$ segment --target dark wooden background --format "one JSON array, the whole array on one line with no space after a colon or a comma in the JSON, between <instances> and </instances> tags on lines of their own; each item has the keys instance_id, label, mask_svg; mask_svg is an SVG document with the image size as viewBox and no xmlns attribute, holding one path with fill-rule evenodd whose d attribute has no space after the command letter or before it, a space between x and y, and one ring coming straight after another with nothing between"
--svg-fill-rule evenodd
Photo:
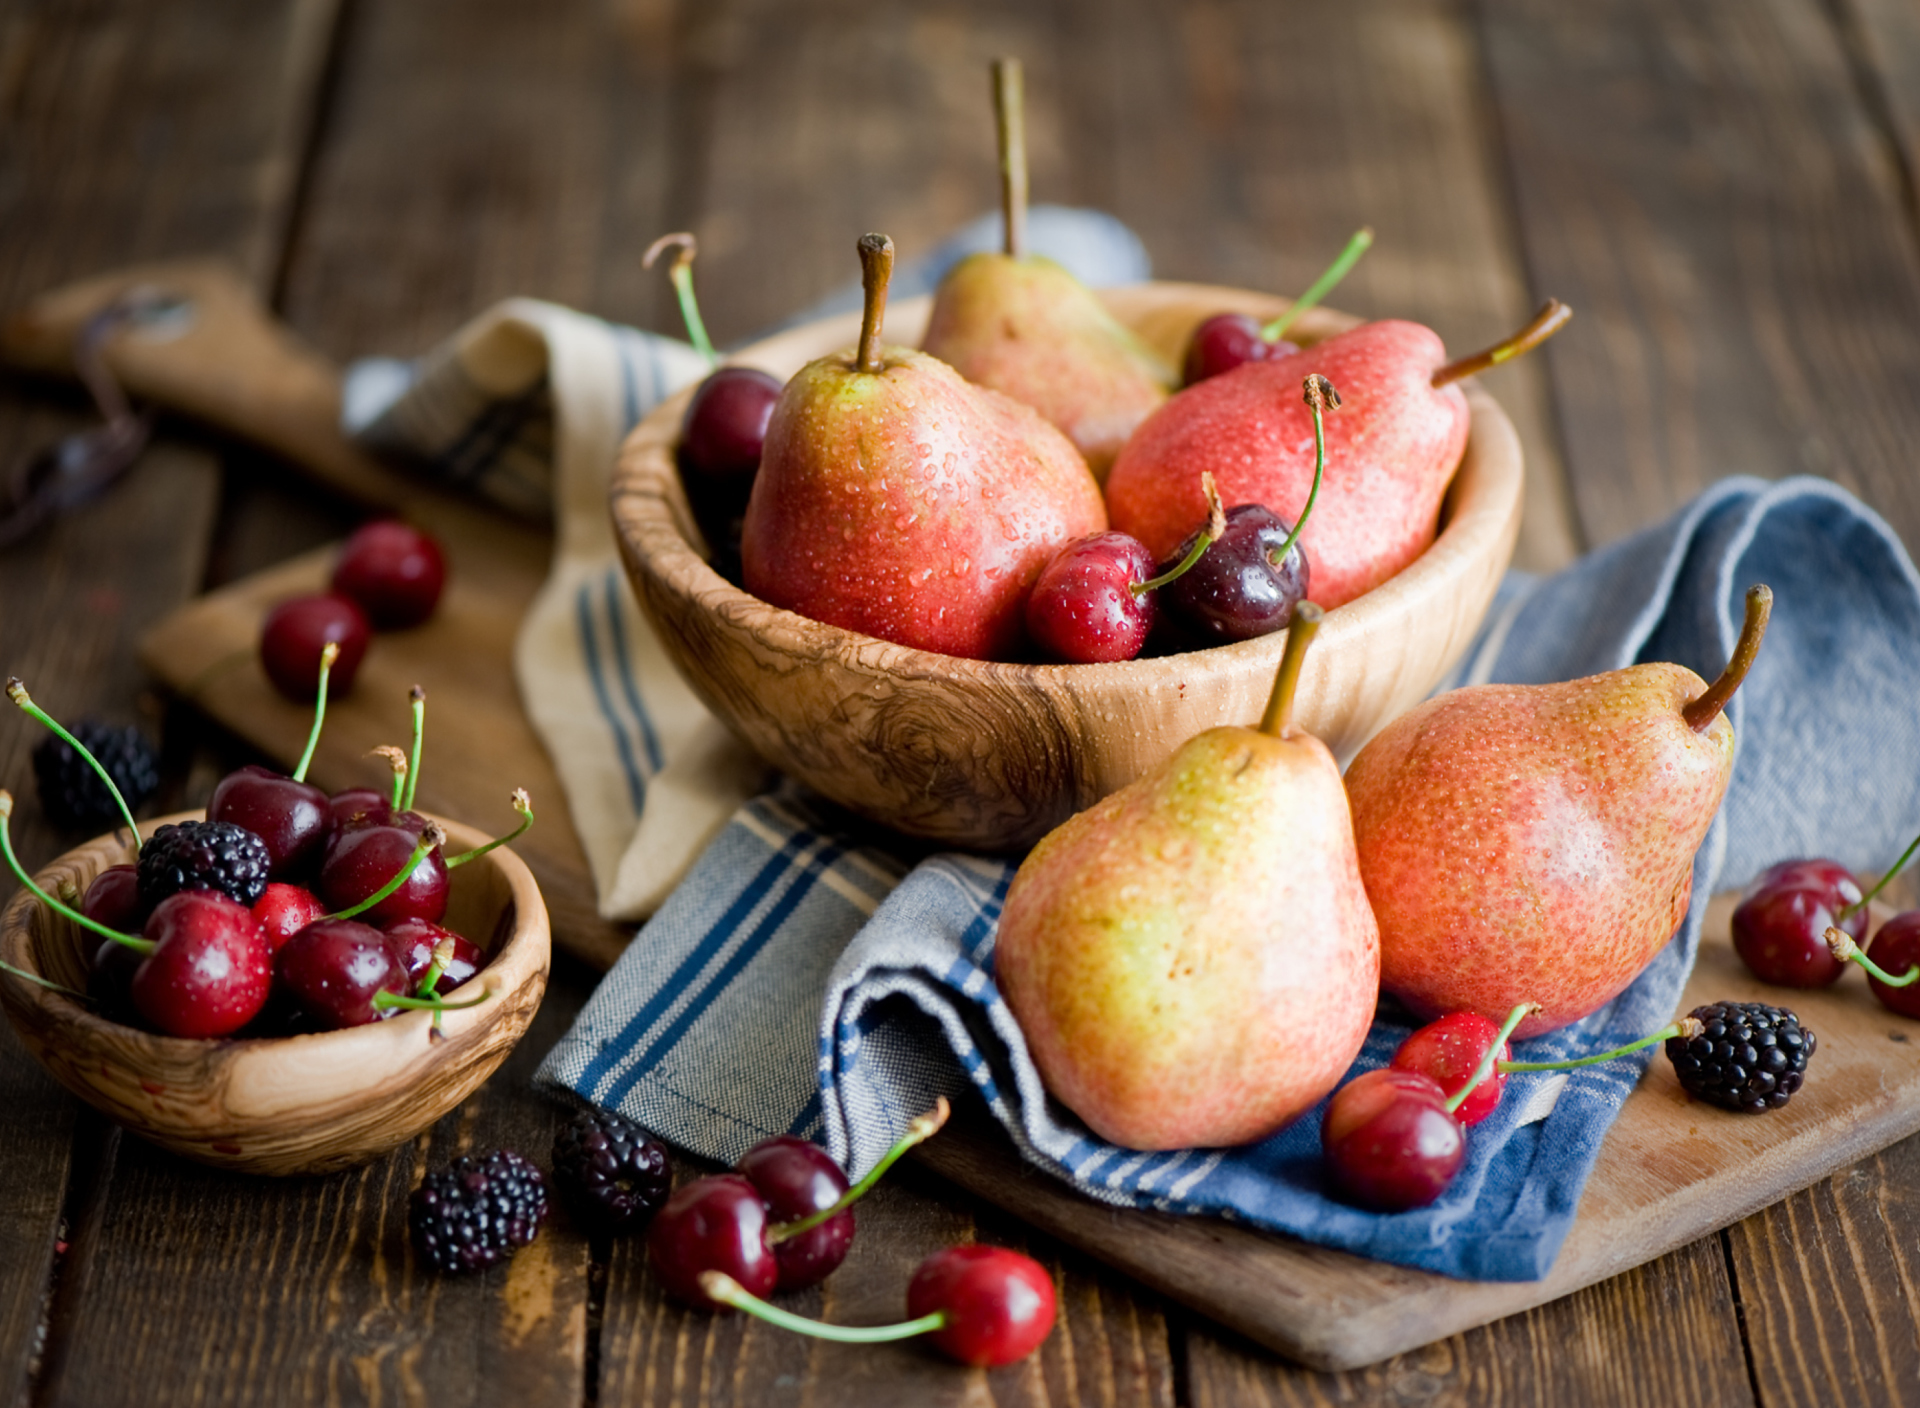
<instances>
[{"instance_id":1,"label":"dark wooden background","mask_svg":"<svg viewBox=\"0 0 1920 1408\"><path fill-rule=\"evenodd\" d=\"M497 297L530 293L659 330L678 331L666 286L637 257L665 229L699 232L703 301L717 338L738 340L852 276L856 234L882 228L911 252L994 199L985 63L1002 52L1027 62L1035 198L1111 209L1142 233L1161 276L1296 291L1361 222L1380 238L1335 300L1350 311L1427 320L1457 349L1493 340L1551 292L1579 317L1544 353L1488 379L1520 423L1531 465L1522 565L1547 568L1662 516L1719 475L1818 473L1849 486L1920 544L1920 268L1914 176L1920 133L1920 0L1274 0L853 3L849 0L8 0L0 9L0 307L69 279L142 258L210 252L234 260L295 329L336 357L420 351ZM799 1308L857 1321L890 1317L911 1267L933 1247L970 1234L1028 1247L1063 1278L1062 1326L1033 1361L989 1374L957 1370L912 1347L832 1348L665 1304L633 1245L593 1246L559 1222L501 1274L434 1282L407 1264L403 1201L422 1171L461 1149L513 1145L543 1158L557 1114L529 1093L530 1070L589 992L594 974L563 959L538 1028L507 1069L422 1143L361 1171L321 1180L254 1182L200 1170L119 1135L62 1093L0 1032L0 1404L882 1404L1888 1404L1920 1402L1920 1141L1911 1140L1714 1237L1554 1305L1345 1376L1310 1375L1221 1333L910 1167L869 1202L851 1261ZM354 514L265 456L172 423L123 486L0 558L0 662L58 714L140 721L166 741L165 809L198 804L245 751L143 681L132 648L143 627L191 596L342 533ZM71 388L0 381L0 467L87 418ZM30 797L27 721L0 722L0 779ZM15 834L30 865L69 845L24 801Z\"/></svg>"}]
</instances>

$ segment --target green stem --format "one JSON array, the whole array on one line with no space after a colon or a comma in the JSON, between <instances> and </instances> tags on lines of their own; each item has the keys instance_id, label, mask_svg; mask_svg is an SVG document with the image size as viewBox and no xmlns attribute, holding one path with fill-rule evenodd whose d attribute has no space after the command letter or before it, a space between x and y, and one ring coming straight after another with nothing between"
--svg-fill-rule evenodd
<instances>
[{"instance_id":1,"label":"green stem","mask_svg":"<svg viewBox=\"0 0 1920 1408\"><path fill-rule=\"evenodd\" d=\"M304 782L321 734L326 708L330 671L339 654L339 644L330 640L324 644L321 652L316 703L313 721L305 748L292 775L293 782Z\"/></svg>"},{"instance_id":2,"label":"green stem","mask_svg":"<svg viewBox=\"0 0 1920 1408\"><path fill-rule=\"evenodd\" d=\"M699 1283L703 1292L715 1302L740 1310L777 1327L818 1338L843 1343L861 1344L897 1341L940 1330L948 1323L946 1313L937 1311L917 1319L888 1326L859 1327L834 1325L800 1316L773 1305L748 1292L724 1272L709 1270L701 1273Z\"/></svg>"},{"instance_id":3,"label":"green stem","mask_svg":"<svg viewBox=\"0 0 1920 1408\"><path fill-rule=\"evenodd\" d=\"M0 972L5 972L21 979L81 1001L90 1003L91 999L85 994L0 959Z\"/></svg>"},{"instance_id":4,"label":"green stem","mask_svg":"<svg viewBox=\"0 0 1920 1408\"><path fill-rule=\"evenodd\" d=\"M433 1011L437 1014L444 1011L463 1010L477 1006L489 999L492 994L489 990L472 999L460 1002L449 1002L443 999L408 996L381 991L375 994L371 1004L377 1008L397 1008Z\"/></svg>"},{"instance_id":5,"label":"green stem","mask_svg":"<svg viewBox=\"0 0 1920 1408\"><path fill-rule=\"evenodd\" d=\"M690 340L710 368L718 366L719 358L704 325L693 288L691 266L698 249L694 236L687 232L677 232L662 236L653 243L643 256L643 268L651 268L660 254L669 247L678 247L678 252L668 272Z\"/></svg>"},{"instance_id":6,"label":"green stem","mask_svg":"<svg viewBox=\"0 0 1920 1408\"><path fill-rule=\"evenodd\" d=\"M1890 870L1885 873L1876 884L1857 901L1842 908L1836 915L1836 919L1843 923L1872 902L1881 892L1906 866L1920 848L1920 837L1916 837Z\"/></svg>"},{"instance_id":7,"label":"green stem","mask_svg":"<svg viewBox=\"0 0 1920 1408\"><path fill-rule=\"evenodd\" d=\"M1347 275L1373 242L1374 234L1369 226L1356 231L1338 257L1302 295L1285 312L1262 327L1260 337L1270 343L1278 341L1297 318L1314 307Z\"/></svg>"},{"instance_id":8,"label":"green stem","mask_svg":"<svg viewBox=\"0 0 1920 1408\"><path fill-rule=\"evenodd\" d=\"M1318 630L1324 617L1322 609L1312 601L1301 601L1295 606L1289 624L1281 662L1258 730L1272 737L1288 737L1293 729L1294 697L1307 649Z\"/></svg>"},{"instance_id":9,"label":"green stem","mask_svg":"<svg viewBox=\"0 0 1920 1408\"><path fill-rule=\"evenodd\" d=\"M0 849L8 866L22 885L34 894L49 908L84 928L122 944L144 955L152 954L158 945L154 941L122 933L101 924L49 894L34 881L18 860L11 842L10 829L13 801L11 793L0 788Z\"/></svg>"},{"instance_id":10,"label":"green stem","mask_svg":"<svg viewBox=\"0 0 1920 1408\"><path fill-rule=\"evenodd\" d=\"M410 689L410 702L412 718L412 743L401 810L412 810L420 772L424 732L424 690L417 684Z\"/></svg>"},{"instance_id":11,"label":"green stem","mask_svg":"<svg viewBox=\"0 0 1920 1408\"><path fill-rule=\"evenodd\" d=\"M453 952L452 939L443 939L433 950L432 959L420 982L415 987L414 996L428 998L436 996L435 987L450 965Z\"/></svg>"},{"instance_id":12,"label":"green stem","mask_svg":"<svg viewBox=\"0 0 1920 1408\"><path fill-rule=\"evenodd\" d=\"M1905 987L1920 979L1920 965L1914 965L1902 976L1896 977L1889 974L1863 952L1849 935L1836 927L1829 927L1825 935L1830 951L1840 961L1851 961L1859 965L1873 978L1885 985L1893 987Z\"/></svg>"},{"instance_id":13,"label":"green stem","mask_svg":"<svg viewBox=\"0 0 1920 1408\"><path fill-rule=\"evenodd\" d=\"M836 1216L868 1192L897 1160L913 1147L928 1138L942 1127L951 1112L946 1097L937 1097L934 1109L914 1118L905 1133L867 1175L851 1187L834 1203L799 1220L770 1227L765 1234L768 1245L773 1246L809 1231Z\"/></svg>"},{"instance_id":14,"label":"green stem","mask_svg":"<svg viewBox=\"0 0 1920 1408\"><path fill-rule=\"evenodd\" d=\"M1696 1018L1689 1017L1680 1019L1655 1033L1609 1051L1581 1058L1550 1062L1529 1062L1499 1061L1496 1066L1501 1073L1553 1071L1565 1070L1602 1064L1678 1036L1692 1037L1703 1031L1703 1024Z\"/></svg>"},{"instance_id":15,"label":"green stem","mask_svg":"<svg viewBox=\"0 0 1920 1408\"><path fill-rule=\"evenodd\" d=\"M9 677L6 683L6 694L19 708L64 741L85 760L106 786L133 836L136 853L143 843L138 827L124 798L108 771L72 734L32 701L23 682L16 677Z\"/></svg>"},{"instance_id":16,"label":"green stem","mask_svg":"<svg viewBox=\"0 0 1920 1408\"><path fill-rule=\"evenodd\" d=\"M515 830L460 855L446 859L445 863L450 870L479 858L499 847L510 843L524 833L532 824L534 819L528 794L525 789L516 789L511 798L514 809L521 814L522 820Z\"/></svg>"},{"instance_id":17,"label":"green stem","mask_svg":"<svg viewBox=\"0 0 1920 1408\"><path fill-rule=\"evenodd\" d=\"M1270 558L1276 568L1284 563L1288 554L1298 540L1313 509L1322 484L1326 462L1324 431L1324 412L1341 406L1340 396L1330 382L1317 374L1310 374L1303 383L1306 403L1309 407L1314 424L1316 464L1308 498L1286 541Z\"/></svg>"},{"instance_id":18,"label":"green stem","mask_svg":"<svg viewBox=\"0 0 1920 1408\"><path fill-rule=\"evenodd\" d=\"M1465 1083L1445 1104L1445 1108L1450 1114L1455 1112L1481 1083L1491 1075L1497 1066L1504 1069L1507 1063L1497 1061L1498 1055L1515 1029L1529 1016L1541 1010L1540 1004L1523 1002L1512 1009L1486 1052Z\"/></svg>"},{"instance_id":19,"label":"green stem","mask_svg":"<svg viewBox=\"0 0 1920 1408\"><path fill-rule=\"evenodd\" d=\"M406 755L397 747L390 745L381 745L371 750L371 754L386 759L391 771L390 810L397 813L402 809L406 776L408 769Z\"/></svg>"},{"instance_id":20,"label":"green stem","mask_svg":"<svg viewBox=\"0 0 1920 1408\"><path fill-rule=\"evenodd\" d=\"M1208 523L1182 561L1167 572L1143 582L1129 584L1129 592L1136 598L1169 584L1189 571L1226 530L1225 512L1211 471L1202 471L1203 492L1209 507Z\"/></svg>"},{"instance_id":21,"label":"green stem","mask_svg":"<svg viewBox=\"0 0 1920 1408\"><path fill-rule=\"evenodd\" d=\"M445 843L445 833L436 823L428 822L410 857L403 867L380 888L356 904L343 910L322 916L323 921L350 919L370 909L398 890L410 877L430 852Z\"/></svg>"}]
</instances>

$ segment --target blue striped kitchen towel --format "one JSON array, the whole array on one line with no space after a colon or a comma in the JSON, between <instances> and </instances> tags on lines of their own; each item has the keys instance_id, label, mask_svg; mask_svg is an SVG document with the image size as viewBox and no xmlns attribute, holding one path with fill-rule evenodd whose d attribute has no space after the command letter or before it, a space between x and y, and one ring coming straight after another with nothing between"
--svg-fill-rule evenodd
<instances>
[{"instance_id":1,"label":"blue striped kitchen towel","mask_svg":"<svg viewBox=\"0 0 1920 1408\"><path fill-rule=\"evenodd\" d=\"M743 806L628 950L538 1073L541 1084L620 1109L691 1152L728 1162L771 1133L821 1138L844 1165L863 1172L935 1094L977 1090L1028 1161L1106 1204L1226 1216L1376 1258L1472 1279L1537 1280L1552 1266L1605 1133L1652 1052L1566 1075L1515 1076L1499 1112L1474 1130L1463 1174L1435 1206L1392 1216L1362 1212L1331 1198L1321 1182L1316 1112L1254 1146L1145 1154L1105 1144L1047 1095L993 979L994 930L1013 862L959 854L916 855L793 790L777 790ZM1777 484L1730 478L1670 520L1543 579L1510 576L1459 681L1557 681L1649 659L1676 660L1712 678L1736 638L1745 587L1762 580L1775 589L1774 618L1760 659L1729 710L1739 741L1730 793L1695 861L1693 909L1673 942L1615 1002L1578 1025L1524 1044L1529 1060L1610 1048L1670 1021L1697 947L1705 898L1789 854L1828 854L1865 871L1889 865L1920 815L1920 710L1920 576L1883 521L1831 483L1802 477ZM1383 1065L1410 1025L1384 1006L1352 1073Z\"/></svg>"}]
</instances>

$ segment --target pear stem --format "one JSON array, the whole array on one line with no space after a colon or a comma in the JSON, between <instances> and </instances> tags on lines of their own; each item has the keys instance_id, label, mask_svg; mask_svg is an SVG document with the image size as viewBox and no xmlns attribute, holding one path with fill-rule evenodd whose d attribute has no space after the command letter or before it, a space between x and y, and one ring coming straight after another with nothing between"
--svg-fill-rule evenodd
<instances>
[{"instance_id":1,"label":"pear stem","mask_svg":"<svg viewBox=\"0 0 1920 1408\"><path fill-rule=\"evenodd\" d=\"M339 644L330 640L323 644L320 657L314 718L304 750L291 777L294 782L304 782L320 738L325 715L330 672L339 654Z\"/></svg>"},{"instance_id":2,"label":"pear stem","mask_svg":"<svg viewBox=\"0 0 1920 1408\"><path fill-rule=\"evenodd\" d=\"M1181 577L1195 565L1205 553L1226 532L1225 511L1211 472L1202 470L1202 490L1210 509L1207 527L1197 535L1193 546L1180 562L1166 572L1145 581L1129 584L1129 593L1136 599L1150 591L1166 586Z\"/></svg>"},{"instance_id":3,"label":"pear stem","mask_svg":"<svg viewBox=\"0 0 1920 1408\"><path fill-rule=\"evenodd\" d=\"M1287 310L1261 328L1260 336L1264 342L1277 342L1298 317L1316 306L1347 275L1373 242L1374 234L1370 227L1363 227L1352 235L1339 256Z\"/></svg>"},{"instance_id":4,"label":"pear stem","mask_svg":"<svg viewBox=\"0 0 1920 1408\"><path fill-rule=\"evenodd\" d=\"M857 246L862 267L864 302L860 340L855 362L855 371L875 375L884 369L881 345L881 335L894 259L894 244L885 234L869 233L861 237Z\"/></svg>"},{"instance_id":5,"label":"pear stem","mask_svg":"<svg viewBox=\"0 0 1920 1408\"><path fill-rule=\"evenodd\" d=\"M1689 1016L1678 1020L1657 1032L1612 1050L1580 1058L1551 1062L1530 1062L1500 1061L1495 1064L1501 1073L1555 1071L1602 1064L1674 1037L1690 1038L1702 1034L1705 1025L1700 1019Z\"/></svg>"},{"instance_id":6,"label":"pear stem","mask_svg":"<svg viewBox=\"0 0 1920 1408\"><path fill-rule=\"evenodd\" d=\"M1288 629L1283 654L1263 717L1259 727L1261 732L1276 738L1290 737L1294 730L1293 716L1295 693L1305 654L1323 619L1324 611L1311 601L1301 601L1294 608Z\"/></svg>"},{"instance_id":7,"label":"pear stem","mask_svg":"<svg viewBox=\"0 0 1920 1408\"><path fill-rule=\"evenodd\" d=\"M1683 720L1697 733L1703 733L1723 710L1750 669L1757 655L1769 619L1772 600L1771 589L1764 585L1757 585L1747 590L1745 606L1745 618L1740 636L1725 669L1703 694L1681 708Z\"/></svg>"},{"instance_id":8,"label":"pear stem","mask_svg":"<svg viewBox=\"0 0 1920 1408\"><path fill-rule=\"evenodd\" d=\"M1843 962L1851 961L1859 965L1873 978L1889 987L1906 987L1920 979L1920 963L1909 967L1906 973L1897 977L1889 974L1863 952L1849 935L1836 927L1829 927L1824 935L1830 951L1836 959Z\"/></svg>"},{"instance_id":9,"label":"pear stem","mask_svg":"<svg viewBox=\"0 0 1920 1408\"><path fill-rule=\"evenodd\" d=\"M1028 173L1024 126L1024 97L1023 70L1019 58L1001 57L992 62L993 97L999 159L1005 255L1016 260L1025 257L1028 198Z\"/></svg>"},{"instance_id":10,"label":"pear stem","mask_svg":"<svg viewBox=\"0 0 1920 1408\"><path fill-rule=\"evenodd\" d=\"M49 894L33 880L18 860L11 842L10 829L13 801L11 793L0 788L0 850L7 866L24 887L34 894L51 909L83 927L145 955L152 954L158 945L155 941L122 933L101 924Z\"/></svg>"},{"instance_id":11,"label":"pear stem","mask_svg":"<svg viewBox=\"0 0 1920 1408\"><path fill-rule=\"evenodd\" d=\"M837 1342L859 1344L895 1341L941 1330L948 1322L947 1312L936 1311L917 1319L888 1326L841 1326L813 1320L792 1313L754 1296L724 1272L709 1269L699 1274L700 1289L716 1303L741 1310L774 1326L813 1337Z\"/></svg>"},{"instance_id":12,"label":"pear stem","mask_svg":"<svg viewBox=\"0 0 1920 1408\"><path fill-rule=\"evenodd\" d=\"M1572 316L1572 310L1557 299L1549 298L1532 320L1516 334L1492 347L1447 364L1433 374L1430 385L1439 388L1489 369L1533 349L1555 334Z\"/></svg>"},{"instance_id":13,"label":"pear stem","mask_svg":"<svg viewBox=\"0 0 1920 1408\"><path fill-rule=\"evenodd\" d=\"M414 805L423 748L424 722L424 689L416 683L411 687L409 696L412 720L412 739L401 810L411 810Z\"/></svg>"},{"instance_id":14,"label":"pear stem","mask_svg":"<svg viewBox=\"0 0 1920 1408\"><path fill-rule=\"evenodd\" d=\"M1482 1058L1463 1085L1444 1104L1449 1114L1455 1113L1476 1088L1492 1074L1497 1065L1505 1065L1496 1059L1513 1032L1523 1020L1542 1009L1538 1003L1522 1003L1512 1009Z\"/></svg>"},{"instance_id":15,"label":"pear stem","mask_svg":"<svg viewBox=\"0 0 1920 1408\"><path fill-rule=\"evenodd\" d=\"M691 265L698 251L694 236L688 232L676 232L659 237L649 246L642 259L643 268L651 269L658 258L667 248L677 248L678 252L668 272L690 340L711 369L719 364L719 358L703 322L692 285Z\"/></svg>"},{"instance_id":16,"label":"pear stem","mask_svg":"<svg viewBox=\"0 0 1920 1408\"><path fill-rule=\"evenodd\" d=\"M10 676L5 683L6 694L15 705L65 742L91 767L107 788L132 834L136 852L142 847L143 841L130 809L114 780L102 763L65 728L33 702L23 682L17 677Z\"/></svg>"},{"instance_id":17,"label":"pear stem","mask_svg":"<svg viewBox=\"0 0 1920 1408\"><path fill-rule=\"evenodd\" d=\"M913 1119L907 1130L867 1175L841 1195L833 1204L792 1222L773 1225L765 1234L768 1245L773 1246L809 1231L836 1216L867 1193L901 1156L939 1130L950 1116L950 1104L944 1096L937 1097L934 1109Z\"/></svg>"},{"instance_id":18,"label":"pear stem","mask_svg":"<svg viewBox=\"0 0 1920 1408\"><path fill-rule=\"evenodd\" d=\"M1920 848L1920 837L1916 837L1891 868L1882 875L1876 884L1857 901L1842 908L1835 916L1837 921L1843 922L1868 906L1907 865Z\"/></svg>"}]
</instances>

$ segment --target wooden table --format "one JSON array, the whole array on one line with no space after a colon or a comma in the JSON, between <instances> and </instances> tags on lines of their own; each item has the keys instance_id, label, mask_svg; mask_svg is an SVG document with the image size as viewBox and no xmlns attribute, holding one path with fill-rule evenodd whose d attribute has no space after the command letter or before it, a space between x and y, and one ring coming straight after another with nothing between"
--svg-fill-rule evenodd
<instances>
[{"instance_id":1,"label":"wooden table","mask_svg":"<svg viewBox=\"0 0 1920 1408\"><path fill-rule=\"evenodd\" d=\"M1458 349L1493 340L1551 292L1580 314L1547 352L1487 379L1521 426L1532 473L1520 565L1547 569L1662 516L1720 474L1824 473L1849 486L1920 546L1919 4L1914 0L1363 0L1341 7L1245 0L869 5L741 0L20 0L0 16L0 301L139 258L209 253L233 259L290 324L335 357L420 351L497 297L531 293L653 329L678 330L666 284L637 255L662 230L696 229L707 319L721 340L740 339L851 276L853 237L880 228L911 252L992 202L985 61L1004 51L1026 59L1036 197L1111 209L1141 232L1162 276L1297 291L1359 223L1380 238L1336 300L1353 311L1429 321ZM637 1251L551 1228L502 1275L436 1282L405 1270L404 1199L423 1170L468 1147L545 1151L558 1113L530 1093L531 1068L591 991L592 969L563 960L537 1030L499 1077L416 1147L335 1178L262 1183L211 1173L124 1138L60 1091L0 1033L0 1401L37 1405L337 1403L1237 1403L1888 1404L1920 1401L1920 1140L1909 1140L1718 1235L1566 1300L1349 1375L1315 1375L1275 1361L910 1166L871 1199L848 1266L800 1307L851 1321L888 1317L911 1266L934 1246L972 1234L1028 1247L1062 1278L1062 1326L1033 1361L989 1374L956 1370L915 1349L827 1347L665 1303ZM162 810L199 804L244 749L145 684L132 649L143 628L190 596L342 533L354 512L256 451L172 423L113 495L0 555L0 662L57 713L142 721L167 742ZM88 419L68 387L0 383L0 465ZM0 780L28 794L30 727L0 725ZM17 844L34 865L68 844L23 804Z\"/></svg>"}]
</instances>

